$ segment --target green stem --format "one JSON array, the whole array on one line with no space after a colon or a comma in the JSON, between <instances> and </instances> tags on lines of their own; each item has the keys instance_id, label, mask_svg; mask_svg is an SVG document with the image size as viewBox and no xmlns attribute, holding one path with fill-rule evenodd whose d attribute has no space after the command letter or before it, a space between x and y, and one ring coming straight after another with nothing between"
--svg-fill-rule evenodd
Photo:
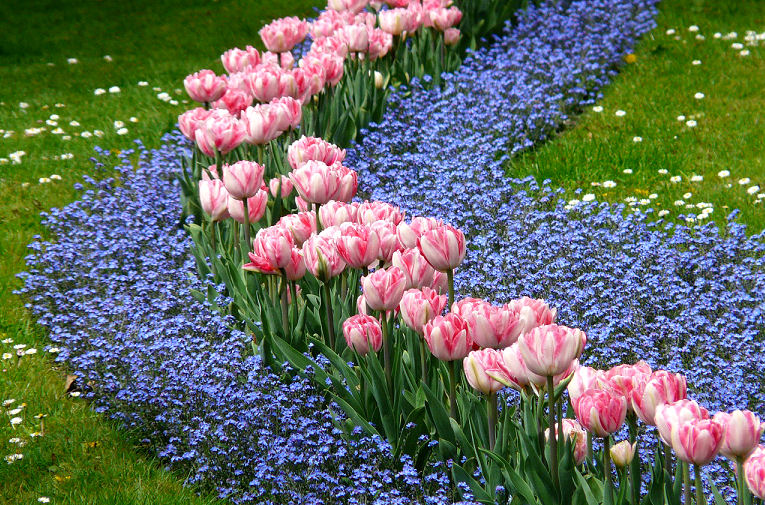
<instances>
[{"instance_id":1,"label":"green stem","mask_svg":"<svg viewBox=\"0 0 765 505\"><path fill-rule=\"evenodd\" d=\"M695 487L696 501L696 505L706 505L707 501L703 491L703 485L701 475L701 466L697 464L694 465L695 479Z\"/></svg>"},{"instance_id":2,"label":"green stem","mask_svg":"<svg viewBox=\"0 0 765 505\"><path fill-rule=\"evenodd\" d=\"M222 180L223 176L222 171L222 155L220 151L216 149L215 150L215 160L218 178Z\"/></svg>"},{"instance_id":3,"label":"green stem","mask_svg":"<svg viewBox=\"0 0 765 505\"><path fill-rule=\"evenodd\" d=\"M640 502L640 491L642 486L641 463L637 444L638 436L638 430L637 417L634 412L629 412L628 416L629 436L630 444L634 445L634 455L629 468L631 488L632 492L632 500L633 504L638 505Z\"/></svg>"},{"instance_id":4,"label":"green stem","mask_svg":"<svg viewBox=\"0 0 765 505\"><path fill-rule=\"evenodd\" d=\"M457 360L453 360L449 362L450 387L449 392L450 416L457 421L456 389L456 366Z\"/></svg>"},{"instance_id":5,"label":"green stem","mask_svg":"<svg viewBox=\"0 0 765 505\"><path fill-rule=\"evenodd\" d=\"M244 252L244 256L246 257L247 253L253 246L250 239L250 228L249 217L248 200L246 197L243 201L244 216L243 217L244 223L243 225L244 229L244 233L246 244L246 248Z\"/></svg>"},{"instance_id":6,"label":"green stem","mask_svg":"<svg viewBox=\"0 0 765 505\"><path fill-rule=\"evenodd\" d=\"M287 292L289 279L288 281L285 269L281 269L282 275L282 280L280 289L281 295L281 308L282 324L285 337L289 343L291 340L289 318L288 305Z\"/></svg>"},{"instance_id":7,"label":"green stem","mask_svg":"<svg viewBox=\"0 0 765 505\"><path fill-rule=\"evenodd\" d=\"M681 470L682 474L684 491L683 493L684 497L684 505L691 505L691 486L689 468L689 463L678 461L681 466Z\"/></svg>"},{"instance_id":8,"label":"green stem","mask_svg":"<svg viewBox=\"0 0 765 505\"><path fill-rule=\"evenodd\" d=\"M592 470L594 458L593 441L593 437L591 433L587 431L587 463L588 469Z\"/></svg>"},{"instance_id":9,"label":"green stem","mask_svg":"<svg viewBox=\"0 0 765 505\"><path fill-rule=\"evenodd\" d=\"M427 348L427 345L424 339L420 337L419 339L420 343L421 370L423 384L424 383L427 383L427 364L428 356L429 352Z\"/></svg>"},{"instance_id":10,"label":"green stem","mask_svg":"<svg viewBox=\"0 0 765 505\"><path fill-rule=\"evenodd\" d=\"M535 417L537 421L537 427L538 443L539 453L544 463L546 457L544 447L545 442L544 431L542 424L542 420L544 415L544 396L540 393L537 398L537 409Z\"/></svg>"},{"instance_id":11,"label":"green stem","mask_svg":"<svg viewBox=\"0 0 765 505\"><path fill-rule=\"evenodd\" d=\"M213 257L210 258L212 271L213 275L217 276L215 264L215 257L217 256L216 245L216 222L211 220L211 245L212 253Z\"/></svg>"},{"instance_id":12,"label":"green stem","mask_svg":"<svg viewBox=\"0 0 765 505\"><path fill-rule=\"evenodd\" d=\"M497 392L492 392L488 394L487 409L487 413L489 437L489 450L494 450L496 437L497 411L498 413L497 402Z\"/></svg>"},{"instance_id":13,"label":"green stem","mask_svg":"<svg viewBox=\"0 0 765 505\"><path fill-rule=\"evenodd\" d=\"M323 282L326 311L329 340L329 344L330 348L334 350L335 346L335 335L333 313L329 286L328 282Z\"/></svg>"},{"instance_id":14,"label":"green stem","mask_svg":"<svg viewBox=\"0 0 765 505\"><path fill-rule=\"evenodd\" d=\"M664 465L665 469L668 474L668 478L671 478L673 476L671 448L663 443L659 437L659 443L662 448L664 452Z\"/></svg>"},{"instance_id":15,"label":"green stem","mask_svg":"<svg viewBox=\"0 0 765 505\"><path fill-rule=\"evenodd\" d=\"M319 204L313 204L313 206L315 213L315 217L317 229L317 235L319 232L320 234L323 229L322 224L320 219L319 210L320 207Z\"/></svg>"},{"instance_id":16,"label":"green stem","mask_svg":"<svg viewBox=\"0 0 765 505\"><path fill-rule=\"evenodd\" d=\"M744 458L740 457L736 457L737 479L737 501L738 505L744 505L748 502L745 497L747 497L749 492L745 479L743 466Z\"/></svg>"},{"instance_id":17,"label":"green stem","mask_svg":"<svg viewBox=\"0 0 765 505\"><path fill-rule=\"evenodd\" d=\"M388 387L392 394L392 378L391 374L390 351L390 342L387 316L384 312L381 316L382 326L383 345L384 363L385 374Z\"/></svg>"},{"instance_id":18,"label":"green stem","mask_svg":"<svg viewBox=\"0 0 765 505\"><path fill-rule=\"evenodd\" d=\"M454 283L453 270L451 269L447 271L448 289L448 302L447 309L450 310L454 302Z\"/></svg>"},{"instance_id":19,"label":"green stem","mask_svg":"<svg viewBox=\"0 0 765 505\"><path fill-rule=\"evenodd\" d=\"M548 402L548 419L550 450L550 464L551 476L553 483L553 487L557 490L559 486L558 471L558 458L557 441L555 417L554 378L553 376L547 376Z\"/></svg>"},{"instance_id":20,"label":"green stem","mask_svg":"<svg viewBox=\"0 0 765 505\"><path fill-rule=\"evenodd\" d=\"M610 451L610 437L606 436L604 439L603 460L603 470L606 484L605 491L608 495L612 496L613 492L613 486L611 466ZM614 501L607 499L606 503L611 503Z\"/></svg>"}]
</instances>

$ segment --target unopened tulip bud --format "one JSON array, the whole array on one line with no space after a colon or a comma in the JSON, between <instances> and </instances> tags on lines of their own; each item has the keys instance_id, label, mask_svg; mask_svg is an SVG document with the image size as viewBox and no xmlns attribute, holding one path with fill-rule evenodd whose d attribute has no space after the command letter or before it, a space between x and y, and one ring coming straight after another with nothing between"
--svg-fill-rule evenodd
<instances>
[{"instance_id":1,"label":"unopened tulip bud","mask_svg":"<svg viewBox=\"0 0 765 505\"><path fill-rule=\"evenodd\" d=\"M626 439L614 445L610 449L610 455L613 462L617 467L622 468L627 466L632 462L636 447L636 443L631 444Z\"/></svg>"},{"instance_id":2,"label":"unopened tulip bud","mask_svg":"<svg viewBox=\"0 0 765 505\"><path fill-rule=\"evenodd\" d=\"M374 79L375 87L378 89L382 89L384 86L384 76L379 71L375 71L374 74Z\"/></svg>"}]
</instances>

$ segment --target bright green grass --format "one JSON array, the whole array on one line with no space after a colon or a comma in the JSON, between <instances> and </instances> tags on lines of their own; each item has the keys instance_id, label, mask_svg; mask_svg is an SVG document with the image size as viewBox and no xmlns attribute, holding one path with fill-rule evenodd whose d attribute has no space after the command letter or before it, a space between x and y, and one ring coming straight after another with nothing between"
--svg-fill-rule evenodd
<instances>
[{"instance_id":1,"label":"bright green grass","mask_svg":"<svg viewBox=\"0 0 765 505\"><path fill-rule=\"evenodd\" d=\"M731 2L667 0L661 3L657 29L645 37L636 49L637 62L623 66L621 73L604 92L605 98L597 103L604 109L599 114L588 108L575 127L565 131L552 141L511 161L507 173L516 177L531 174L541 179L550 178L554 184L569 189L565 196L571 201L591 192L600 200L623 202L625 198L648 199L653 203L641 207L671 211L665 219L676 219L680 213L700 214L701 210L676 206L674 201L685 200L685 205L712 203L714 211L707 219L722 223L732 209L741 209L739 221L747 224L752 234L765 229L765 198L755 203L758 193L765 193L765 42L760 40L759 47L748 47L743 39L747 30L765 31L765 2L753 0ZM733 31L739 33L735 40L714 39L714 32L728 33ZM742 56L730 46L736 42L743 43L751 54ZM688 28L695 24L706 39L700 42ZM698 123L693 129L676 118L681 115ZM612 188L591 185L613 180L617 185ZM716 175L724 169L731 173L726 179ZM693 175L703 176L703 182L691 182ZM747 193L747 188L761 186L754 194ZM682 182L672 183L671 176L681 176ZM627 113L622 118L614 115L619 109ZM706 96L702 99L693 98L698 91ZM665 34L671 27L677 31L675 35ZM739 185L738 180L748 178L750 182ZM573 192L577 187L583 189L579 196ZM635 136L642 137L642 142L633 142ZM701 60L701 65L692 65L693 60ZM658 172L663 169L669 171L665 176Z\"/></svg>"},{"instance_id":2,"label":"bright green grass","mask_svg":"<svg viewBox=\"0 0 765 505\"><path fill-rule=\"evenodd\" d=\"M184 476L166 473L156 461L135 445L136 439L89 409L88 404L65 394L65 371L52 366L52 361L42 350L48 343L45 333L31 322L21 300L10 293L20 285L14 274L23 270L27 244L35 234L43 234L39 212L68 203L76 196L71 186L93 170L89 161L95 145L116 149L130 148L135 137L153 147L189 105L171 105L156 98L155 86L180 101L187 97L178 92L186 75L203 67L222 72L219 55L228 48L258 43L257 29L270 19L286 15L308 16L318 0L226 0L114 1L20 1L0 3L0 129L16 133L7 139L0 132L0 159L18 150L27 151L20 165L0 164L0 340L11 338L14 344L0 344L0 353L12 352L15 343L38 349L38 354L0 362L0 402L12 398L17 402L0 412L0 458L18 452L25 456L11 465L0 459L0 503L36 503L39 496L51 497L51 503L92 504L133 504L214 503L213 498L200 498L180 485ZM67 141L50 133L56 127L44 124L51 114L59 114L58 126L73 138ZM22 423L13 429L6 411L23 404ZM30 434L41 429L37 414L45 412L45 437L30 438ZM121 93L94 96L94 89L120 86ZM45 126L48 132L25 138L24 129ZM75 136L75 132L103 130L104 138ZM128 135L117 136L114 121L121 120L129 130ZM38 178L58 174L64 180L40 185ZM50 159L65 152L75 155L70 161ZM23 448L8 442L14 436L27 443ZM80 62L73 65L66 63L71 56ZM149 82L149 87L136 86L141 80ZM30 104L25 110L19 107L20 101ZM74 119L80 126L68 125Z\"/></svg>"}]
</instances>

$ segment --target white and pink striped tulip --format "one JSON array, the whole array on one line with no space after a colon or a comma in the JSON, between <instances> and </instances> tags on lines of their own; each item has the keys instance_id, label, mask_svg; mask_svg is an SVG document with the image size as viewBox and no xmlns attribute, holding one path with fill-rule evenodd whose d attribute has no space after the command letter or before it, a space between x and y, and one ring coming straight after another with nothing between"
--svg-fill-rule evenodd
<instances>
[{"instance_id":1,"label":"white and pink striped tulip","mask_svg":"<svg viewBox=\"0 0 765 505\"><path fill-rule=\"evenodd\" d=\"M420 251L429 263L437 270L444 272L455 269L463 261L466 251L466 247L464 234L459 230L449 225L443 225L425 232L418 240L418 247Z\"/></svg>"},{"instance_id":2,"label":"white and pink striped tulip","mask_svg":"<svg viewBox=\"0 0 765 505\"><path fill-rule=\"evenodd\" d=\"M245 71L249 68L253 68L259 64L261 59L259 53L256 48L248 45L245 50L237 48L233 48L226 51L221 55L221 61L224 67L229 74L232 74Z\"/></svg>"},{"instance_id":3,"label":"white and pink striped tulip","mask_svg":"<svg viewBox=\"0 0 765 505\"><path fill-rule=\"evenodd\" d=\"M574 405L584 392L590 389L601 389L601 380L605 372L604 371L584 366L580 366L575 373L567 388L572 405Z\"/></svg>"},{"instance_id":4,"label":"white and pink striped tulip","mask_svg":"<svg viewBox=\"0 0 765 505\"><path fill-rule=\"evenodd\" d=\"M673 438L672 446L678 458L686 462L699 466L709 464L717 455L723 442L724 436L723 425L711 419L692 419L681 424Z\"/></svg>"},{"instance_id":5,"label":"white and pink striped tulip","mask_svg":"<svg viewBox=\"0 0 765 505\"><path fill-rule=\"evenodd\" d=\"M643 387L653 373L651 368L645 361L641 360L632 365L623 364L613 367L604 373L604 378L607 382L608 387L611 387L614 392L623 396L628 402L628 411L632 411L632 394L633 390Z\"/></svg>"},{"instance_id":6,"label":"white and pink striped tulip","mask_svg":"<svg viewBox=\"0 0 765 505\"><path fill-rule=\"evenodd\" d=\"M265 213L268 199L267 193L263 190L259 190L255 195L247 198L248 210L248 222L251 224L255 223L261 219ZM231 218L244 225L244 205L243 201L229 196L228 203L228 212Z\"/></svg>"},{"instance_id":7,"label":"white and pink striped tulip","mask_svg":"<svg viewBox=\"0 0 765 505\"><path fill-rule=\"evenodd\" d=\"M201 107L197 107L178 116L179 127L184 136L190 140L194 141L196 137L195 134L198 127L202 123L210 116L211 112Z\"/></svg>"},{"instance_id":8,"label":"white and pink striped tulip","mask_svg":"<svg viewBox=\"0 0 765 505\"><path fill-rule=\"evenodd\" d=\"M627 405L626 400L621 396L607 390L591 389L584 392L574 406L576 417L584 428L595 436L606 437L618 431L626 419Z\"/></svg>"},{"instance_id":9,"label":"white and pink striped tulip","mask_svg":"<svg viewBox=\"0 0 765 505\"><path fill-rule=\"evenodd\" d=\"M380 12L378 16L381 30L396 36L401 35L407 28L409 22L408 20L410 13L407 9L401 8L395 8Z\"/></svg>"},{"instance_id":10,"label":"white and pink striped tulip","mask_svg":"<svg viewBox=\"0 0 765 505\"><path fill-rule=\"evenodd\" d=\"M308 23L294 16L277 19L273 21L269 24L262 27L258 32L266 48L270 51L277 53L282 53L291 50L295 45L304 40L308 32Z\"/></svg>"},{"instance_id":11,"label":"white and pink striped tulip","mask_svg":"<svg viewBox=\"0 0 765 505\"><path fill-rule=\"evenodd\" d=\"M719 412L714 415L713 419L722 425L724 438L720 451L723 455L735 462L738 458L746 459L757 447L760 441L765 425L761 423L759 417L749 410L736 410L730 413Z\"/></svg>"},{"instance_id":12,"label":"white and pink striped tulip","mask_svg":"<svg viewBox=\"0 0 765 505\"><path fill-rule=\"evenodd\" d=\"M277 130L286 131L291 128L294 129L300 125L302 118L302 105L300 101L288 96L273 99L269 104L273 107L277 114Z\"/></svg>"},{"instance_id":13,"label":"white and pink striped tulip","mask_svg":"<svg viewBox=\"0 0 765 505\"><path fill-rule=\"evenodd\" d=\"M454 46L458 44L461 37L461 33L459 29L451 27L453 28L447 28L444 32L444 42L446 46Z\"/></svg>"},{"instance_id":14,"label":"white and pink striped tulip","mask_svg":"<svg viewBox=\"0 0 765 505\"><path fill-rule=\"evenodd\" d=\"M290 173L290 178L297 192L306 202L320 204L324 204L331 200L333 196L337 191L339 185L340 179L339 173L321 161L310 160Z\"/></svg>"},{"instance_id":15,"label":"white and pink striped tulip","mask_svg":"<svg viewBox=\"0 0 765 505\"><path fill-rule=\"evenodd\" d=\"M679 374L675 374L664 370L657 370L646 381L633 388L630 400L634 411L642 421L649 425L655 425L654 419L657 407L663 404L676 402L687 398L687 387L685 377Z\"/></svg>"},{"instance_id":16,"label":"white and pink striped tulip","mask_svg":"<svg viewBox=\"0 0 765 505\"><path fill-rule=\"evenodd\" d=\"M368 55L370 60L373 61L379 58L386 56L393 46L393 37L391 34L379 29L369 30L368 43Z\"/></svg>"},{"instance_id":17,"label":"white and pink striped tulip","mask_svg":"<svg viewBox=\"0 0 765 505\"><path fill-rule=\"evenodd\" d=\"M315 213L311 211L309 212L302 212L295 214L291 214L281 217L277 224L286 228L292 233L296 246L301 247L306 240L312 235L316 233L316 222Z\"/></svg>"},{"instance_id":18,"label":"white and pink striped tulip","mask_svg":"<svg viewBox=\"0 0 765 505\"><path fill-rule=\"evenodd\" d=\"M365 224L370 224L376 221L382 220L391 222L396 227L403 219L403 214L399 208L386 202L376 201L365 201L359 205L358 216L358 222ZM393 233L396 233L395 228Z\"/></svg>"},{"instance_id":19,"label":"white and pink striped tulip","mask_svg":"<svg viewBox=\"0 0 765 505\"><path fill-rule=\"evenodd\" d=\"M453 313L449 313L444 316L438 316L424 325L424 338L432 354L442 361L453 361L466 357L472 348L473 343L469 334L467 322L457 314Z\"/></svg>"},{"instance_id":20,"label":"white and pink striped tulip","mask_svg":"<svg viewBox=\"0 0 765 505\"><path fill-rule=\"evenodd\" d=\"M216 109L211 112L207 119L198 125L195 134L195 138L197 145L204 154L211 157L215 157L216 151L226 154L240 145L244 139L245 133L243 126L237 119L225 110Z\"/></svg>"},{"instance_id":21,"label":"white and pink striped tulip","mask_svg":"<svg viewBox=\"0 0 765 505\"><path fill-rule=\"evenodd\" d=\"M223 166L223 175L222 179L230 196L235 199L242 200L256 195L263 185L263 181L264 167L258 163L242 160L230 165L225 163Z\"/></svg>"},{"instance_id":22,"label":"white and pink striped tulip","mask_svg":"<svg viewBox=\"0 0 765 505\"><path fill-rule=\"evenodd\" d=\"M409 249L413 249L417 248L417 241L424 233L443 225L443 221L430 217L414 217L409 224L402 220L397 224L397 234L401 245Z\"/></svg>"},{"instance_id":23,"label":"white and pink striped tulip","mask_svg":"<svg viewBox=\"0 0 765 505\"><path fill-rule=\"evenodd\" d=\"M684 399L673 403L668 403L657 406L654 417L654 421L659 433L661 439L667 446L674 447L674 441L681 425L688 421L695 420L710 419L708 411L693 400Z\"/></svg>"},{"instance_id":24,"label":"white and pink striped tulip","mask_svg":"<svg viewBox=\"0 0 765 505\"><path fill-rule=\"evenodd\" d=\"M368 4L370 0L328 0L328 8L333 10L342 12L345 11L349 11L355 14L362 11Z\"/></svg>"},{"instance_id":25,"label":"white and pink striped tulip","mask_svg":"<svg viewBox=\"0 0 765 505\"><path fill-rule=\"evenodd\" d=\"M224 93L227 87L226 77L218 76L211 70L205 69L189 75L184 80L184 87L191 98L196 101L202 103L209 103L219 99Z\"/></svg>"},{"instance_id":26,"label":"white and pink striped tulip","mask_svg":"<svg viewBox=\"0 0 765 505\"><path fill-rule=\"evenodd\" d=\"M369 223L369 227L375 232L376 232L380 240L380 248L378 258L385 264L391 263L394 253L401 249L396 233L396 228L394 224L389 221L380 220Z\"/></svg>"},{"instance_id":27,"label":"white and pink striped tulip","mask_svg":"<svg viewBox=\"0 0 765 505\"><path fill-rule=\"evenodd\" d=\"M761 499L765 499L765 446L759 445L749 457L744 464L744 473L747 486L753 495Z\"/></svg>"},{"instance_id":28,"label":"white and pink striped tulip","mask_svg":"<svg viewBox=\"0 0 765 505\"><path fill-rule=\"evenodd\" d=\"M501 352L495 349L488 348L475 351L471 351L463 361L463 369L468 382L473 388L482 393L487 394L495 393L506 386L503 383L496 380L487 372L498 368L498 363L501 359Z\"/></svg>"},{"instance_id":29,"label":"white and pink striped tulip","mask_svg":"<svg viewBox=\"0 0 765 505\"><path fill-rule=\"evenodd\" d=\"M418 288L431 285L435 271L420 253L418 249L395 250L391 258L391 263L401 269L406 276L408 289Z\"/></svg>"},{"instance_id":30,"label":"white and pink striped tulip","mask_svg":"<svg viewBox=\"0 0 765 505\"><path fill-rule=\"evenodd\" d=\"M429 322L442 313L447 303L447 299L446 295L440 295L435 291L427 287L420 289L410 289L404 292L399 307L402 318L405 324L420 335L424 335L424 326Z\"/></svg>"},{"instance_id":31,"label":"white and pink striped tulip","mask_svg":"<svg viewBox=\"0 0 765 505\"><path fill-rule=\"evenodd\" d=\"M348 222L343 222L339 227L341 234L337 242L337 246L339 254L347 264L353 268L365 268L377 261L380 247L380 242L377 233L372 230L367 226ZM322 223L326 226L328 225L322 219ZM324 205L321 210L328 206Z\"/></svg>"},{"instance_id":32,"label":"white and pink striped tulip","mask_svg":"<svg viewBox=\"0 0 765 505\"><path fill-rule=\"evenodd\" d=\"M573 361L581 355L586 339L585 333L580 330L551 324L537 327L519 337L518 342L520 351L529 370L534 373L546 377L560 374L570 367Z\"/></svg>"},{"instance_id":33,"label":"white and pink striped tulip","mask_svg":"<svg viewBox=\"0 0 765 505\"><path fill-rule=\"evenodd\" d=\"M428 11L428 15L433 27L442 32L458 24L462 18L462 13L457 7L452 7L447 9L445 8L432 9Z\"/></svg>"},{"instance_id":34,"label":"white and pink striped tulip","mask_svg":"<svg viewBox=\"0 0 765 505\"><path fill-rule=\"evenodd\" d=\"M327 227L332 226L338 226L344 223L355 223L356 221L357 206L355 205L340 201L331 200L320 207L319 214L320 220L323 226Z\"/></svg>"},{"instance_id":35,"label":"white and pink striped tulip","mask_svg":"<svg viewBox=\"0 0 765 505\"><path fill-rule=\"evenodd\" d=\"M336 31L335 35L346 43L346 44L350 53L366 53L369 48L369 31L366 25L348 24Z\"/></svg>"},{"instance_id":36,"label":"white and pink striped tulip","mask_svg":"<svg viewBox=\"0 0 765 505\"><path fill-rule=\"evenodd\" d=\"M298 168L310 161L320 161L327 165L332 165L337 162L342 162L345 158L346 154L345 150L320 138L303 136L288 147L288 160L293 170Z\"/></svg>"},{"instance_id":37,"label":"white and pink striped tulip","mask_svg":"<svg viewBox=\"0 0 765 505\"><path fill-rule=\"evenodd\" d=\"M367 304L370 309L378 311L390 311L396 309L401 301L405 288L405 277L402 271L396 267L392 266L386 269L379 269L361 279L362 287Z\"/></svg>"},{"instance_id":38,"label":"white and pink striped tulip","mask_svg":"<svg viewBox=\"0 0 765 505\"><path fill-rule=\"evenodd\" d=\"M325 282L341 273L345 269L346 265L341 256L339 255L335 241L329 238L316 235L312 235L303 243L302 250L306 268L318 279Z\"/></svg>"},{"instance_id":39,"label":"white and pink striped tulip","mask_svg":"<svg viewBox=\"0 0 765 505\"><path fill-rule=\"evenodd\" d=\"M283 199L289 196L293 189L293 185L291 181L288 176L283 175L270 179L268 186L271 195L275 198L279 197Z\"/></svg>"},{"instance_id":40,"label":"white and pink striped tulip","mask_svg":"<svg viewBox=\"0 0 765 505\"><path fill-rule=\"evenodd\" d=\"M228 200L229 196L222 181L218 179L200 180L198 184L199 188L199 196L201 205L204 212L208 214L213 222L222 220L228 217Z\"/></svg>"},{"instance_id":41,"label":"white and pink striped tulip","mask_svg":"<svg viewBox=\"0 0 765 505\"><path fill-rule=\"evenodd\" d=\"M348 346L356 351L359 355L364 356L372 349L376 352L382 347L382 329L380 323L376 318L362 314L358 314L346 319L343 324L343 334Z\"/></svg>"}]
</instances>

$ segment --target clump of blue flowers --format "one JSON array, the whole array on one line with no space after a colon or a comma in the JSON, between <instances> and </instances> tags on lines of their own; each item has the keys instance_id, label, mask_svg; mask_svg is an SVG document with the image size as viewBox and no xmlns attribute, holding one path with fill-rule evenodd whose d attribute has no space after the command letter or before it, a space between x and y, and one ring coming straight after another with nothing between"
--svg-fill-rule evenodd
<instances>
[{"instance_id":1,"label":"clump of blue flowers","mask_svg":"<svg viewBox=\"0 0 765 505\"><path fill-rule=\"evenodd\" d=\"M648 219L645 213L625 213L623 206L593 203L569 209L551 182L506 177L505 164L511 155L549 138L572 115L594 101L636 39L653 26L654 0L590 0L567 2L547 2L528 8L519 18L515 27L489 47L472 53L457 72L444 76L444 89L427 89L415 82L411 88L393 93L384 120L367 131L364 140L349 153L349 164L359 170L362 188L369 197L401 205L412 215L438 215L463 229L468 237L468 256L457 276L458 290L465 296L481 296L502 302L524 295L544 298L559 311L558 322L587 331L589 340L584 363L602 367L644 359L651 365L686 374L692 395L712 411L747 407L765 414L765 236L749 237L733 219L722 233L712 225L690 228Z\"/></svg>"},{"instance_id":2,"label":"clump of blue flowers","mask_svg":"<svg viewBox=\"0 0 765 505\"><path fill-rule=\"evenodd\" d=\"M44 215L44 222L58 241L33 243L28 258L29 271L23 274L28 305L61 350L58 360L67 362L87 389L95 409L105 413L137 435L173 468L183 471L201 490L213 492L236 503L451 503L453 490L445 463L436 462L425 476L417 473L410 458L393 459L388 442L356 433L346 439L336 427L335 421L343 412L315 391L309 379L275 375L251 352L248 336L239 330L239 322L192 298L192 290L218 289L217 306L228 305L222 289L198 278L190 251L191 240L180 223L181 207L175 172L187 150L179 135L165 137L162 148L150 152L139 144L137 152L125 151L117 158L102 150L95 162L98 175L114 175L99 182L87 177L80 200ZM117 162L116 173L103 164ZM136 154L140 163L130 163Z\"/></svg>"}]
</instances>

